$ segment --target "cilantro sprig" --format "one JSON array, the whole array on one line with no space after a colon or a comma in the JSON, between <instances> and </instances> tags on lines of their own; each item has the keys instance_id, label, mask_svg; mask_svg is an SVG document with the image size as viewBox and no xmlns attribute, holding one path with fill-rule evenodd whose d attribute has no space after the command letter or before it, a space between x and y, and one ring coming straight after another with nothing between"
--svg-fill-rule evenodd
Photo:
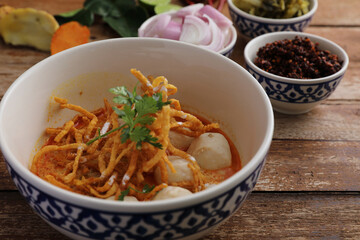
<instances>
[{"instance_id":1,"label":"cilantro sprig","mask_svg":"<svg viewBox=\"0 0 360 240\"><path fill-rule=\"evenodd\" d=\"M122 86L109 89L110 92L116 95L113 99L114 103L124 105L123 110L113 106L113 109L116 113L125 123L119 127L101 135L99 131L98 136L88 142L87 145L89 145L95 141L106 136L115 131L121 130L121 142L124 143L129 139L136 143L136 148L140 150L144 141L158 148L162 149L162 144L158 142L158 139L150 134L150 130L147 126L151 125L155 121L154 114L162 109L163 106L170 104L170 101L162 102L162 93L156 93L151 96L146 95L144 96L137 95L135 86L132 92L128 91L125 86Z\"/></svg>"},{"instance_id":2,"label":"cilantro sprig","mask_svg":"<svg viewBox=\"0 0 360 240\"><path fill-rule=\"evenodd\" d=\"M150 186L147 184L145 184L142 190L143 191L140 191L129 186L128 187L126 190L122 191L121 192L120 196L118 198L119 201L124 201L124 197L128 195L130 191L130 189L135 191L139 193L144 193L142 194L150 193L155 187L155 185L151 186Z\"/></svg>"}]
</instances>

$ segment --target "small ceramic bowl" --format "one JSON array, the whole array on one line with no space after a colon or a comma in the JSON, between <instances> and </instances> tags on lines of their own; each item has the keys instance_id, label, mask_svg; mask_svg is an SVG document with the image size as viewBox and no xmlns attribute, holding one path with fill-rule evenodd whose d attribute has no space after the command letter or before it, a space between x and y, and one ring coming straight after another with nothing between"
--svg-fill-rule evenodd
<instances>
[{"instance_id":1,"label":"small ceramic bowl","mask_svg":"<svg viewBox=\"0 0 360 240\"><path fill-rule=\"evenodd\" d=\"M236 29L233 25L229 28L231 29L227 32L228 36L226 36L226 39L228 39L226 46L217 52L227 57L230 57L232 52L233 52L237 39L237 33ZM155 17L158 17L158 15L155 15L148 19L140 26L139 31L148 27L153 21ZM175 14L175 11L169 11L171 12L161 13L164 14L168 14L172 15Z\"/></svg>"},{"instance_id":2,"label":"small ceramic bowl","mask_svg":"<svg viewBox=\"0 0 360 240\"><path fill-rule=\"evenodd\" d=\"M0 146L9 172L19 191L37 214L55 229L74 239L196 239L208 233L235 213L255 186L271 143L274 125L273 114L271 104L265 92L254 78L242 67L229 59L215 52L177 41L153 38L123 38L99 41L72 48L49 57L29 69L14 82L1 100L0 111ZM107 90L111 87L125 85L131 88L138 82L130 72L130 68L136 68L146 75L164 76L173 84L178 87L178 92L174 97L180 100L183 108L208 120L219 122L223 131L231 138L239 152L242 163L242 169L223 182L205 190L185 197L159 201L139 202L126 202L105 200L73 193L57 187L39 178L29 170L31 159L44 134L44 128L60 126L75 115L74 111L60 110L51 104L51 97L56 96L68 99L72 103L90 110L103 106L103 98L113 99Z\"/></svg>"},{"instance_id":3,"label":"small ceramic bowl","mask_svg":"<svg viewBox=\"0 0 360 240\"><path fill-rule=\"evenodd\" d=\"M312 34L295 32L276 32L262 35L251 40L246 46L244 52L245 63L248 70L258 81L265 90L272 103L273 109L279 112L287 114L301 114L309 111L326 99L333 93L343 77L348 66L349 60L346 52L339 46L333 42L324 38ZM296 37L294 36L307 37L313 42L319 43L319 49L324 50L329 50L332 54L336 54L342 62L342 68L337 72L329 76L315 79L299 79L283 77L272 74L265 71L256 66L254 63L258 50L267 44L275 41L287 39L293 39Z\"/></svg>"},{"instance_id":4,"label":"small ceramic bowl","mask_svg":"<svg viewBox=\"0 0 360 240\"><path fill-rule=\"evenodd\" d=\"M302 32L310 24L311 20L317 9L318 5L318 0L310 0L310 11L307 13L299 17L284 19L274 19L255 16L247 13L241 10L233 4L233 0L227 0L228 4L229 12L234 24L242 35L248 38L252 38L266 33L282 31L293 31Z\"/></svg>"}]
</instances>

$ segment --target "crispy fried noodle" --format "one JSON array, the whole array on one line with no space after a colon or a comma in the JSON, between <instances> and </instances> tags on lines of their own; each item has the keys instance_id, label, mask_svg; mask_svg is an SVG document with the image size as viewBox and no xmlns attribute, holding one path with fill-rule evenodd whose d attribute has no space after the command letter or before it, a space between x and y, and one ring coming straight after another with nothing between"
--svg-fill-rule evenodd
<instances>
[{"instance_id":1,"label":"crispy fried noodle","mask_svg":"<svg viewBox=\"0 0 360 240\"><path fill-rule=\"evenodd\" d=\"M131 103L127 110L125 104L118 104L113 108L105 98L103 107L94 111L90 112L79 106L71 104L65 99L55 97L54 100L59 104L60 108L70 109L77 112L76 116L61 127L55 128L47 128L46 133L49 137L47 141L34 157L31 168L32 172L47 181L61 188L74 192L100 198L112 198L119 199L120 195L126 190L128 195L136 197L140 201L150 200L162 189L166 188L169 184L169 168L172 173L177 172L169 159L170 155L178 156L186 160L192 173L192 181L183 181L177 182L171 185L185 188L194 193L205 189L208 182L207 178L193 157L183 150L177 148L170 143L169 136L170 130L191 137L197 137L202 134L220 128L217 123L205 124L196 117L183 111L178 100L167 98L177 92L177 88L168 82L165 77L146 77L139 71L131 68L131 72L139 81L144 94L142 96L154 97L157 93L164 105L159 110L148 115L154 120L145 126L148 130L148 139L136 142L131 138L124 138L127 132L123 126L124 122L120 117L118 110L129 111L135 108L135 102ZM161 183L154 181L154 173L156 169L160 169L161 177ZM143 190L148 185L154 185L147 191ZM141 125L139 121L135 126Z\"/></svg>"}]
</instances>

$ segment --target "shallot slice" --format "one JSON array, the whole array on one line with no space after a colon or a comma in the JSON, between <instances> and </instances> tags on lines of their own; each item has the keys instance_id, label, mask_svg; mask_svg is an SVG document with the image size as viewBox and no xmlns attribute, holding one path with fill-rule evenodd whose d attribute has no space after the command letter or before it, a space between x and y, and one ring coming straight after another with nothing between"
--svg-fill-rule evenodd
<instances>
[{"instance_id":1,"label":"shallot slice","mask_svg":"<svg viewBox=\"0 0 360 240\"><path fill-rule=\"evenodd\" d=\"M176 21L171 20L164 31L162 33L161 37L163 38L175 40L179 40L180 38L181 33L182 29L182 24Z\"/></svg>"},{"instance_id":2,"label":"shallot slice","mask_svg":"<svg viewBox=\"0 0 360 240\"><path fill-rule=\"evenodd\" d=\"M206 15L208 16L215 21L216 24L221 28L228 28L232 26L232 21L217 10L213 7L209 5L205 5L205 6L201 8L198 12L199 15L201 16Z\"/></svg>"},{"instance_id":3,"label":"shallot slice","mask_svg":"<svg viewBox=\"0 0 360 240\"><path fill-rule=\"evenodd\" d=\"M163 33L170 22L171 20L171 16L168 14L159 14L150 22L144 27L141 27L138 31L138 35L141 37L161 37L162 33Z\"/></svg>"},{"instance_id":4,"label":"shallot slice","mask_svg":"<svg viewBox=\"0 0 360 240\"><path fill-rule=\"evenodd\" d=\"M204 16L209 22L209 29L211 33L212 39L209 45L199 46L202 47L216 51L217 51L221 50L224 46L224 40L225 40L221 29L218 27L214 20L212 20L209 16L205 14Z\"/></svg>"},{"instance_id":5,"label":"shallot slice","mask_svg":"<svg viewBox=\"0 0 360 240\"><path fill-rule=\"evenodd\" d=\"M175 13L175 16L181 17L185 17L191 15L195 15L200 9L204 7L204 4L200 3L196 4L193 4L182 8Z\"/></svg>"},{"instance_id":6,"label":"shallot slice","mask_svg":"<svg viewBox=\"0 0 360 240\"><path fill-rule=\"evenodd\" d=\"M185 17L180 38L179 40L185 42L191 43L199 45L206 45L210 44L211 38L211 33L209 27L209 25L204 21L202 19L192 15L189 15Z\"/></svg>"}]
</instances>

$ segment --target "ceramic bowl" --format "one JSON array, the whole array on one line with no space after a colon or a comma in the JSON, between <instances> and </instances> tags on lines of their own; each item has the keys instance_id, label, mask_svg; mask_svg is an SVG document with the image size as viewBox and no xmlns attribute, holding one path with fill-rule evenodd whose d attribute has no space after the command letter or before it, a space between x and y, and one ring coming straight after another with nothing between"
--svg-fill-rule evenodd
<instances>
[{"instance_id":1,"label":"ceramic bowl","mask_svg":"<svg viewBox=\"0 0 360 240\"><path fill-rule=\"evenodd\" d=\"M246 45L244 52L245 63L248 70L258 81L265 90L271 101L274 110L287 114L298 114L305 113L309 111L326 99L333 93L343 77L348 66L349 60L347 54L340 46L329 40L322 37L307 33L291 32L277 32L263 35L253 39ZM278 40L293 39L296 37L294 36L307 37L313 42L319 43L319 49L325 50L329 50L332 54L336 54L343 62L342 67L339 71L329 76L315 79L299 79L283 77L272 74L265 71L256 66L254 63L258 49L266 45L266 43L271 43Z\"/></svg>"},{"instance_id":2,"label":"ceramic bowl","mask_svg":"<svg viewBox=\"0 0 360 240\"><path fill-rule=\"evenodd\" d=\"M228 39L226 46L222 49L217 52L227 57L230 57L234 49L237 39L237 33L236 28L232 25L227 33L226 39ZM154 18L158 16L159 15L155 15L148 19L140 26L139 30L144 29L145 29L150 25L148 24L152 24ZM172 15L175 14L175 11L170 11L172 12L161 13L164 14L168 14Z\"/></svg>"},{"instance_id":3,"label":"ceramic bowl","mask_svg":"<svg viewBox=\"0 0 360 240\"><path fill-rule=\"evenodd\" d=\"M310 11L302 16L293 18L283 19L274 19L255 16L247 13L241 10L233 4L233 0L227 0L228 4L229 12L234 24L242 35L250 39L266 33L284 31L293 31L302 32L310 23L317 9L318 5L318 0L310 0Z\"/></svg>"},{"instance_id":4,"label":"ceramic bowl","mask_svg":"<svg viewBox=\"0 0 360 240\"><path fill-rule=\"evenodd\" d=\"M220 54L180 42L153 38L125 38L99 41L72 48L49 57L29 69L14 82L1 100L0 113L0 145L9 172L15 184L28 203L40 217L57 230L73 239L196 239L206 234L237 211L255 185L265 161L272 138L274 124L272 107L266 93L252 76L238 64ZM151 74L155 76L163 75L179 89L175 97L181 101L183 108L210 120L220 122L221 127L233 141L239 152L243 166L241 170L220 184L190 196L168 200L144 202L131 202L109 201L73 193L59 188L39 178L29 171L29 165L33 155L41 144L45 128L51 126L60 126L74 115L73 111L64 110L60 111L49 103L52 96L67 98L71 103L78 104L87 109L95 109L101 106L105 96L110 99L107 92L110 87L125 85L130 87L135 85L137 81L130 73L130 68L137 68L146 75Z\"/></svg>"}]
</instances>

